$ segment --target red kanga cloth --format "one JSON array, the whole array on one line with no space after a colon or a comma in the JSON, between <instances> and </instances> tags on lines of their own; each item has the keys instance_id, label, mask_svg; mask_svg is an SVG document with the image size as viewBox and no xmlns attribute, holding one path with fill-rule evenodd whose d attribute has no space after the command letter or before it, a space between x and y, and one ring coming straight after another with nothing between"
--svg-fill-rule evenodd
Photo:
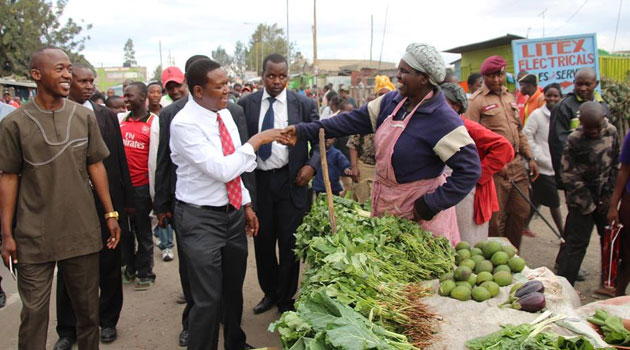
<instances>
[{"instance_id":1,"label":"red kanga cloth","mask_svg":"<svg viewBox=\"0 0 630 350\"><path fill-rule=\"evenodd\" d=\"M481 162L482 174L477 183L474 204L474 216L476 224L480 225L490 220L493 212L499 210L499 206L493 176L497 172L513 159L514 155L514 150L510 143L502 136L486 128L480 124L463 117L464 124L469 134L474 141L479 153Z\"/></svg>"},{"instance_id":2,"label":"red kanga cloth","mask_svg":"<svg viewBox=\"0 0 630 350\"><path fill-rule=\"evenodd\" d=\"M149 159L149 151L151 127L154 118L151 116L145 121L140 120L136 121L131 118L126 117L120 125L131 181L133 186L137 187L145 185L149 183L148 163Z\"/></svg>"}]
</instances>

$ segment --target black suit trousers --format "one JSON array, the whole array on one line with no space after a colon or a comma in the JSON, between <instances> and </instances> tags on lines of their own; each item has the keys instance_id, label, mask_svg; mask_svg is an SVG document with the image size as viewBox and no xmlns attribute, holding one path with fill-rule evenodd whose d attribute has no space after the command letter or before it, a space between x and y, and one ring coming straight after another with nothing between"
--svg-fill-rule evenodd
<instances>
[{"instance_id":1,"label":"black suit trousers","mask_svg":"<svg viewBox=\"0 0 630 350\"><path fill-rule=\"evenodd\" d=\"M121 250L120 245L114 250L108 249L105 245L110 236L103 215L99 215L101 223L101 232L104 246L99 255L99 287L100 291L99 300L99 323L102 328L115 328L119 319L123 304L123 295L121 265ZM64 281L63 274L57 273L57 292L56 309L58 322L56 330L60 338L64 337L76 339L76 317ZM125 217L121 216L121 221L127 221Z\"/></svg>"},{"instance_id":2,"label":"black suit trousers","mask_svg":"<svg viewBox=\"0 0 630 350\"><path fill-rule=\"evenodd\" d=\"M293 251L296 242L294 234L297 228L301 224L304 214L304 210L295 207L291 198L291 181L288 166L283 168L269 171L256 170L257 196L257 214L260 224L258 235L254 238L257 269L259 283L265 295L277 301L278 305L289 304L297 290L299 274L299 263ZM276 255L276 244L280 253Z\"/></svg>"},{"instance_id":3,"label":"black suit trousers","mask_svg":"<svg viewBox=\"0 0 630 350\"><path fill-rule=\"evenodd\" d=\"M188 350L217 350L220 321L224 323L224 341L226 350L244 349L245 334L240 326L243 306L243 296L242 289L245 276L247 260L247 239L245 233L245 221L243 209L226 212L215 211L211 209L195 208L179 202L175 208L175 221L180 240L178 244L184 253L193 304L190 310L188 327L189 337Z\"/></svg>"}]
</instances>

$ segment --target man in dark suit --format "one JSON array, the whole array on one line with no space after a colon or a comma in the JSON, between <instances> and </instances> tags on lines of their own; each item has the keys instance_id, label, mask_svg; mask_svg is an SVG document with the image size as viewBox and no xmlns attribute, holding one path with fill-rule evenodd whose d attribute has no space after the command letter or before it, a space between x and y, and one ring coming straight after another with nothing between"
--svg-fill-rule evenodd
<instances>
[{"instance_id":1,"label":"man in dark suit","mask_svg":"<svg viewBox=\"0 0 630 350\"><path fill-rule=\"evenodd\" d=\"M69 99L94 111L101 135L110 152L109 156L103 160L109 182L109 188L113 206L120 214L121 223L127 220L125 214L133 215L133 202L131 182L119 125L116 115L109 109L100 105L92 103L89 99L94 91L94 76L91 70L87 67L75 64L73 68ZM117 337L116 327L123 304L122 277L121 272L121 254L119 246L113 250L105 246L106 240L110 237L104 217L105 212L99 200L94 200L100 220L104 248L99 253L100 297L99 317L101 330L101 341L106 343L114 341ZM62 274L57 274L57 332L60 338L55 345L54 350L71 349L72 345L76 339L76 320L70 299L63 280ZM121 229L127 226L121 224Z\"/></svg>"},{"instance_id":2,"label":"man in dark suit","mask_svg":"<svg viewBox=\"0 0 630 350\"><path fill-rule=\"evenodd\" d=\"M260 223L259 233L254 240L259 283L266 297L253 309L257 315L277 305L280 312L293 309L293 297L297 289L299 273L299 263L293 252L295 245L294 231L301 223L307 207L307 185L314 174L319 157L310 157L307 141L300 141L292 148L276 143L263 146L258 151L258 166L255 172L257 193L254 201ZM288 64L285 58L277 53L266 57L263 62L263 74L264 90L245 97L238 101L245 111L247 126L250 136L270 128L281 128L302 122L310 122L318 119L316 105L313 100L287 90ZM279 249L279 257L276 253L276 243Z\"/></svg>"},{"instance_id":3,"label":"man in dark suit","mask_svg":"<svg viewBox=\"0 0 630 350\"><path fill-rule=\"evenodd\" d=\"M168 221L174 226L173 214L175 202L176 166L172 163L170 147L170 124L174 117L186 104L189 98L189 92L163 109L159 116L160 126L160 140L158 149L154 205L154 210L158 219L158 225L165 227ZM179 337L179 346L188 346L188 315L193 303L185 260L186 259L177 243L177 252L179 263L180 280L186 305L182 315L182 323L183 329ZM249 138L245 116L242 108L234 103L229 102L227 107L236 123L242 143L246 142ZM255 182L253 173L245 173L241 177L251 196L255 196ZM196 55L189 58L184 66L186 72L191 64L200 59L209 59L203 55ZM179 233L175 231L177 241L179 241Z\"/></svg>"}]
</instances>

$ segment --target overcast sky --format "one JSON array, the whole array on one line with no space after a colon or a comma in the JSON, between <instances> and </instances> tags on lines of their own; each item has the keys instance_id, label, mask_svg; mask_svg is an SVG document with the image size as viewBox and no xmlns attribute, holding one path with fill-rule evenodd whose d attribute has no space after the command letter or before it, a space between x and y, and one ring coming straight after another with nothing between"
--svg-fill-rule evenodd
<instances>
[{"instance_id":1,"label":"overcast sky","mask_svg":"<svg viewBox=\"0 0 630 350\"><path fill-rule=\"evenodd\" d=\"M378 60L381 52L383 61L398 62L407 45L413 42L425 42L443 50L504 35L508 33L535 38L543 37L543 17L539 15L546 9L544 17L544 35L551 36L590 33L597 33L598 47L608 51L612 51L620 0L479 0L451 1L401 0L397 1L349 0L317 0L317 27L318 59L370 59L370 16L374 15L374 30L373 59ZM237 40L248 42L257 23L276 24L286 30L287 24L287 0L233 0L229 1L159 0L111 0L104 2L69 0L63 16L94 25L88 33L90 38L83 53L94 66L121 66L123 61L123 47L129 37L134 42L138 64L148 67L149 76L160 62L158 42L162 42L162 58L166 67L169 51L176 65L183 69L186 59L195 54L210 54L219 44L231 53ZM309 61L313 54L312 32L313 18L313 0L288 0L289 38ZM630 1L626 0L622 5L615 50L630 50ZM457 59L459 55L445 54L447 62Z\"/></svg>"}]
</instances>

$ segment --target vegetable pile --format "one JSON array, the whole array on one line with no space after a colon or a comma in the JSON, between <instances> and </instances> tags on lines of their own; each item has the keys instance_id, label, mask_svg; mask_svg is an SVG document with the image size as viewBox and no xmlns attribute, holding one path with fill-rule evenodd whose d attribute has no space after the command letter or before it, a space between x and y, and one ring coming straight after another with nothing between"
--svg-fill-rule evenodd
<instances>
[{"instance_id":1,"label":"vegetable pile","mask_svg":"<svg viewBox=\"0 0 630 350\"><path fill-rule=\"evenodd\" d=\"M466 345L469 350L532 350L594 350L595 348L589 340L581 336L573 338L565 338L554 333L544 331L550 324L563 318L563 316L557 316L534 324L508 325L501 325L502 329L492 334L467 341Z\"/></svg>"},{"instance_id":2,"label":"vegetable pile","mask_svg":"<svg viewBox=\"0 0 630 350\"><path fill-rule=\"evenodd\" d=\"M300 294L296 304L296 312L285 312L277 322L270 325L270 331L279 331L284 349L415 349L430 344L436 317L418 300L430 291L419 283L424 280L429 280L453 270L454 253L448 240L444 238L435 238L414 222L395 217L387 216L380 218L371 217L364 207L351 200L334 197L337 233L332 236L327 210L326 196L320 195L296 232L296 254L309 265L304 275ZM344 334L344 344L336 340Z\"/></svg>"},{"instance_id":3,"label":"vegetable pile","mask_svg":"<svg viewBox=\"0 0 630 350\"><path fill-rule=\"evenodd\" d=\"M592 317L587 320L596 325L600 326L604 336L604 340L611 345L618 345L623 346L630 345L630 331L625 328L623 324L623 320L619 317L610 314L604 310L598 309Z\"/></svg>"},{"instance_id":4,"label":"vegetable pile","mask_svg":"<svg viewBox=\"0 0 630 350\"><path fill-rule=\"evenodd\" d=\"M521 272L525 266L525 260L515 255L514 247L504 246L494 240L478 242L471 250L470 243L463 241L457 244L455 260L457 265L454 274L445 274L440 277L440 283L439 294L463 301L472 299L481 302L496 296L499 292L500 287L512 285L512 273Z\"/></svg>"}]
</instances>

